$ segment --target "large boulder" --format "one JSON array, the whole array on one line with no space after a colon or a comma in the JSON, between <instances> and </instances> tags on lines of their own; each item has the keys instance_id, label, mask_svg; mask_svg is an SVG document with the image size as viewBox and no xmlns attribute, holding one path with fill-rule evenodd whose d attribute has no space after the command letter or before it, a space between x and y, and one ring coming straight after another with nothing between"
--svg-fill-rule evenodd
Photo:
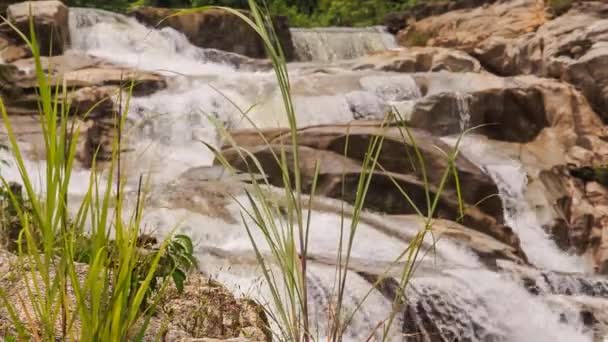
<instances>
[{"instance_id":1,"label":"large boulder","mask_svg":"<svg viewBox=\"0 0 608 342\"><path fill-rule=\"evenodd\" d=\"M497 0L441 0L439 1L429 1L417 2L416 4L401 12L390 13L384 17L383 21L389 32L395 34L407 27L408 22L419 20L432 16L439 15L453 10L466 9L482 6L486 4L496 2Z\"/></svg>"},{"instance_id":2,"label":"large boulder","mask_svg":"<svg viewBox=\"0 0 608 342\"><path fill-rule=\"evenodd\" d=\"M606 16L608 4L601 1L575 1L564 7L545 7L544 1L528 0L500 1L491 5L470 10L453 11L440 15L423 19L402 30L398 35L399 43L408 46L432 46L449 47L463 50L476 57L487 70L503 76L530 74L561 79L574 85L585 95L604 121L608 122L608 73L604 72L608 67L608 20ZM561 15L553 19L551 12Z\"/></svg>"},{"instance_id":3,"label":"large boulder","mask_svg":"<svg viewBox=\"0 0 608 342\"><path fill-rule=\"evenodd\" d=\"M266 58L266 51L262 39L247 23L237 16L229 12L217 9L195 12L177 16L170 16L175 14L175 10L163 8L141 7L134 10L129 14L142 23L152 26L170 27L182 33L189 39L191 43L199 47L210 48L233 52L253 58ZM286 17L279 16L273 18L275 32L280 43L283 48L287 60L292 60L294 56L294 48ZM241 11L249 17L249 12Z\"/></svg>"},{"instance_id":4,"label":"large boulder","mask_svg":"<svg viewBox=\"0 0 608 342\"><path fill-rule=\"evenodd\" d=\"M408 173L406 169L395 172L391 171L387 169L377 169L372 176L364 205L368 209L389 214L409 214L426 213L430 210L427 205L427 194L433 198L437 198L437 205L434 213L434 217L460 221L466 226L484 233L508 245L519 248L519 240L512 230L502 224L502 207L500 201L493 196L487 201L481 201L480 193L489 193L491 187L496 190L493 184L486 183L484 190L485 176L479 172L477 183L470 176L467 185L462 185L466 197L472 200L460 206L455 188L447 186L440 192L436 183L426 182L414 172ZM352 148L357 151L348 157L332 151L307 147L304 143L298 147L299 167L302 183L302 192L312 193L317 165L319 173L314 194L339 199L352 203L356 202L359 178L366 172L360 160L367 148L361 151L362 142L357 142ZM223 158L236 169L243 172L264 174L272 185L281 187L285 185L281 168L276 158L282 154L286 157L290 178L294 175L293 148L278 142L273 145L247 146L248 153L244 154L240 149L231 147L222 150ZM408 163L407 153L402 146L392 146L385 149L396 152L380 158L393 168ZM337 148L344 136L334 132ZM395 160L390 164L391 157L399 156L403 161ZM432 170L437 176L441 170ZM479 202L488 202L480 204L479 209L475 205ZM324 141L328 142L332 139L327 137ZM261 166L262 170L257 170L257 165ZM401 150L403 154L397 153ZM410 166L405 167L411 170Z\"/></svg>"},{"instance_id":5,"label":"large boulder","mask_svg":"<svg viewBox=\"0 0 608 342\"><path fill-rule=\"evenodd\" d=\"M566 151L577 145L589 150L603 145L603 137L608 136L608 132L584 96L572 86L555 80L538 78L534 76L523 76L503 78L485 74L459 73L426 73L413 75L421 91L427 96L416 103L408 121L411 126L423 129L438 135L460 134L464 128L476 127L475 132L484 134L491 138L508 142L525 143L529 146L537 145L540 159L544 161L547 167L565 163L564 155ZM553 147L557 148L555 153L545 153Z\"/></svg>"},{"instance_id":6,"label":"large boulder","mask_svg":"<svg viewBox=\"0 0 608 342\"><path fill-rule=\"evenodd\" d=\"M7 13L7 19L12 24L20 31L29 36L30 28L30 18L33 20L36 34L36 38L42 56L55 55L59 55L66 51L70 43L69 28L69 12L68 7L61 2L56 0L50 0L46 1L29 1L17 3L8 6ZM6 36L19 45L24 45L19 36L8 24L4 23L0 25L0 36Z\"/></svg>"},{"instance_id":7,"label":"large boulder","mask_svg":"<svg viewBox=\"0 0 608 342\"><path fill-rule=\"evenodd\" d=\"M299 145L313 148L319 150L330 151L340 156L344 156L361 163L366 156L369 147L373 142L375 137L382 137L382 150L377 160L384 170L400 174L410 174L422 180L426 177L430 185L439 186L449 163L448 158L445 153L449 153L454 150L439 139L424 131L415 129L407 129L396 127L380 127L368 125L332 125L304 128L298 131L298 141ZM459 181L463 184L462 195L465 202L474 204L498 192L494 182L478 168L464 157L460 156L455 161L455 165L458 170ZM502 203L495 196L480 204L483 210L498 219L502 218ZM271 140L272 144L282 145L289 144L291 140L291 133L286 133ZM445 188L455 192L454 177L449 177L445 184ZM417 151L422 154L423 163L416 156Z\"/></svg>"},{"instance_id":8,"label":"large boulder","mask_svg":"<svg viewBox=\"0 0 608 342\"><path fill-rule=\"evenodd\" d=\"M441 15L429 17L416 22L398 33L398 42L406 46L432 46L453 47L472 52L478 44L491 37L498 37L511 38L535 31L538 27L547 21L548 17L542 1L532 0L514 0L510 1L501 1L489 6L479 7L472 10L456 10Z\"/></svg>"}]
</instances>

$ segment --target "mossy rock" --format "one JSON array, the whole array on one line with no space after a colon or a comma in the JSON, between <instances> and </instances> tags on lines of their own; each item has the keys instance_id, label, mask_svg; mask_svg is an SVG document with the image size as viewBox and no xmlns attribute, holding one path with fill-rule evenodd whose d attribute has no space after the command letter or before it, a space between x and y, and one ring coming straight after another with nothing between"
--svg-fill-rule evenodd
<instances>
[{"instance_id":1,"label":"mossy rock","mask_svg":"<svg viewBox=\"0 0 608 342\"><path fill-rule=\"evenodd\" d=\"M604 186L608 187L608 166L585 166L569 170L570 174L574 177L578 178L586 182L598 182Z\"/></svg>"}]
</instances>

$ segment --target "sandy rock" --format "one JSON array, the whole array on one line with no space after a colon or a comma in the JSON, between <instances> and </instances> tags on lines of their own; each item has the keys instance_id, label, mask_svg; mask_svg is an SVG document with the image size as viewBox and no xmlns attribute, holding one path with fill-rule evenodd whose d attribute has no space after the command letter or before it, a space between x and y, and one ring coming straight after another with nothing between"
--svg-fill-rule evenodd
<instances>
[{"instance_id":1,"label":"sandy rock","mask_svg":"<svg viewBox=\"0 0 608 342\"><path fill-rule=\"evenodd\" d=\"M432 16L440 15L453 10L466 9L480 7L486 4L497 2L495 0L445 0L443 1L436 1L420 2L416 3L408 9L401 12L389 13L383 20L383 21L389 32L395 34L407 27L408 23L414 21L423 19Z\"/></svg>"},{"instance_id":2,"label":"sandy rock","mask_svg":"<svg viewBox=\"0 0 608 342\"><path fill-rule=\"evenodd\" d=\"M543 1L537 0L514 0L512 1L501 1L489 6L479 7L472 10L461 10L453 11L440 15L426 18L414 23L399 33L397 37L399 42L405 46L432 46L455 47L471 53L479 43L490 37L502 37L506 38L517 37L523 34L535 31L538 27L547 21L548 17L545 11Z\"/></svg>"}]
</instances>

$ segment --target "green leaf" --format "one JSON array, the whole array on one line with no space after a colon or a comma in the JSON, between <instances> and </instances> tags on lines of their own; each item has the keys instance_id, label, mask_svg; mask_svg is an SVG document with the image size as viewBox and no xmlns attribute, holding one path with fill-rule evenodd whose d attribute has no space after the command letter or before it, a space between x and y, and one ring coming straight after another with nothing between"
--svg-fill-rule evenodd
<instances>
[{"instance_id":1,"label":"green leaf","mask_svg":"<svg viewBox=\"0 0 608 342\"><path fill-rule=\"evenodd\" d=\"M184 283L186 279L186 274L182 271L179 269L175 269L173 273L172 274L172 278L179 293L182 293L184 288Z\"/></svg>"}]
</instances>

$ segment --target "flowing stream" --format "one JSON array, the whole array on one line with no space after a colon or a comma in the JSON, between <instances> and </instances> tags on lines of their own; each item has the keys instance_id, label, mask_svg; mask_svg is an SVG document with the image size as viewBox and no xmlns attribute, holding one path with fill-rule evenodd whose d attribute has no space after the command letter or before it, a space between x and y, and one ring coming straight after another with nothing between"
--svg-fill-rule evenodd
<instances>
[{"instance_id":1,"label":"flowing stream","mask_svg":"<svg viewBox=\"0 0 608 342\"><path fill-rule=\"evenodd\" d=\"M217 121L229 127L285 127L286 122L279 91L272 73L245 71L208 61L205 50L191 45L183 35L172 29L150 29L125 16L93 9L71 9L70 20L74 52L90 54L116 64L160 72L170 77L168 88L150 96L134 98L128 114L135 127L133 142L140 160L132 173L151 172L157 189L156 200L146 213L146 226L166 234L176 226L196 240L202 270L226 284L236 293L253 296L264 302L268 297L236 203L220 203L221 215L207 205L208 201L196 194L190 196L188 182L180 188L181 175L187 170L194 177L213 177L197 170L212 164L213 155L200 141L218 145ZM441 338L425 336L433 341L578 342L593 340L574 309L549 299L550 295L559 295L562 286L569 286L569 294L589 295L588 289L607 289L608 285L601 280L585 283L585 276L567 278L554 271L581 272L585 267L582 261L559 250L541 228L525 201L526 176L518 162L507 160L485 146L483 141L469 140L464 143L464 153L496 181L505 209L505 221L516 230L532 263L539 268L539 274L531 275L507 263L497 271L486 267L470 249L447 238L438 241L435 256L423 260L408 289L409 306L389 331L390 341L426 341L406 334L418 323L431 320ZM328 123L343 123L356 118L373 117L390 107L409 108L421 95L411 75L340 70L332 74L314 73L298 66L290 66L294 100L300 126ZM362 303L371 286L366 276L391 263L407 246L409 241L386 231L399 232L400 236L413 236L421 225L368 213L369 220L359 226L353 251L353 260L344 302L348 311L361 306L347 330L347 341L363 341L391 313L391 296L376 290ZM310 253L315 256L308 273L313 324L321 337L326 331L327 311L335 286L335 267L328 261L335 260L342 217L336 212L315 210L312 214ZM318 30L292 30L298 54L304 60L330 61L354 57L395 46L394 40L379 28L359 29L332 29ZM524 285L524 278L544 279L540 296L531 294ZM181 196L194 203L201 203L200 211L172 205L171 196ZM466 101L460 101L458 112L466 125ZM14 179L19 175L9 168L5 173ZM174 193L167 190L166 184L175 184ZM87 180L86 175L76 175L78 179ZM392 274L398 273L398 267L392 267ZM424 243L429 246L434 242L430 239Z\"/></svg>"},{"instance_id":2,"label":"flowing stream","mask_svg":"<svg viewBox=\"0 0 608 342\"><path fill-rule=\"evenodd\" d=\"M365 54L397 48L397 44L394 36L386 31L384 27L376 26L377 27L357 28L345 28L341 27L319 28L313 28L309 29L297 28L291 29L291 33L293 38L297 59L303 61L325 61L325 62L348 59L364 56Z\"/></svg>"}]
</instances>

